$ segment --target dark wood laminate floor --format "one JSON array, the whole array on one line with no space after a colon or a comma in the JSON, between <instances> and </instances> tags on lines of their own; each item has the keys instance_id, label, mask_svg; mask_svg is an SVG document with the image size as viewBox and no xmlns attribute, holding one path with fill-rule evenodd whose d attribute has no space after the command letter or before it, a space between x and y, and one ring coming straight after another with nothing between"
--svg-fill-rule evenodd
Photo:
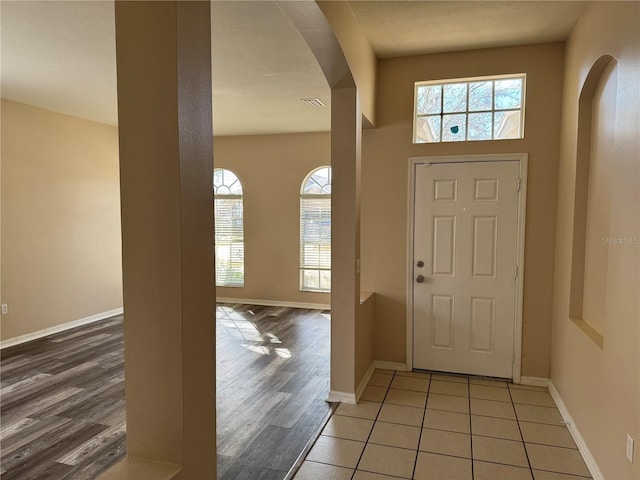
<instances>
[{"instance_id":1,"label":"dark wood laminate floor","mask_svg":"<svg viewBox=\"0 0 640 480\"><path fill-rule=\"evenodd\" d=\"M316 432L329 412L331 406L325 402L329 387L329 344L330 326L329 313L313 310L221 304L218 308L217 351L218 479L265 480L282 480L308 441Z\"/></svg>"},{"instance_id":2,"label":"dark wood laminate floor","mask_svg":"<svg viewBox=\"0 0 640 480\"><path fill-rule=\"evenodd\" d=\"M0 447L1 453L0 466L1 480L32 479L92 479L125 454L125 420L123 342L123 324L120 316L2 350L0 375L1 431Z\"/></svg>"},{"instance_id":3,"label":"dark wood laminate floor","mask_svg":"<svg viewBox=\"0 0 640 480\"><path fill-rule=\"evenodd\" d=\"M2 480L25 479L92 479L125 455L125 426L123 342L122 316L110 319L2 350L0 400L1 406L0 471ZM329 380L329 338L330 324L328 312L284 308L238 305L218 305L217 360L218 478L224 480L282 479L308 441L320 427L331 408L326 402Z\"/></svg>"}]
</instances>

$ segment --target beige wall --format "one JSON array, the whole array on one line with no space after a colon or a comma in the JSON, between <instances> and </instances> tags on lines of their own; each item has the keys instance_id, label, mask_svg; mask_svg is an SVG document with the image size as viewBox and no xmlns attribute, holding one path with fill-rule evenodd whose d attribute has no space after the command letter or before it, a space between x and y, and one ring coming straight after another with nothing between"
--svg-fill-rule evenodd
<instances>
[{"instance_id":1,"label":"beige wall","mask_svg":"<svg viewBox=\"0 0 640 480\"><path fill-rule=\"evenodd\" d=\"M2 100L2 300L9 305L9 314L2 317L2 340L45 329L122 306L119 181L117 128L9 101ZM218 295L224 297L329 304L329 294L300 292L298 284L299 220L299 188L306 175L316 167L330 164L330 133L312 133L304 134L216 138L214 145L216 167L229 168L239 175L245 191L245 222L246 264L244 288L219 288Z\"/></svg>"},{"instance_id":2,"label":"beige wall","mask_svg":"<svg viewBox=\"0 0 640 480\"><path fill-rule=\"evenodd\" d=\"M606 278L603 309L604 317L600 325L604 339L604 348L600 347L569 318L574 188L576 169L576 151L578 99L585 79L593 64L603 55L612 55L617 62L615 125L603 133L613 152L607 163L610 190L604 206L609 221L599 236L637 238L640 233L640 104L640 6L637 2L611 3L593 4L578 21L567 44L564 88L562 137L558 189L557 239L553 319L551 380L556 387L599 466L605 478L618 479L640 478L639 444L640 438L640 306L638 302L640 287L640 256L638 243L605 246L607 258L606 270L599 273ZM625 457L626 434L632 435L636 442L634 464L629 463Z\"/></svg>"},{"instance_id":3,"label":"beige wall","mask_svg":"<svg viewBox=\"0 0 640 480\"><path fill-rule=\"evenodd\" d=\"M1 339L5 340L122 307L122 287L117 128L9 101L2 101L2 300L9 305L9 314L2 316Z\"/></svg>"},{"instance_id":4,"label":"beige wall","mask_svg":"<svg viewBox=\"0 0 640 480\"><path fill-rule=\"evenodd\" d=\"M331 163L330 133L229 137L216 137L214 143L214 167L232 170L242 182L244 199L245 267L245 287L218 287L217 296L245 299L330 304L329 293L301 292L299 288L299 198L301 185L309 171Z\"/></svg>"},{"instance_id":5,"label":"beige wall","mask_svg":"<svg viewBox=\"0 0 640 480\"><path fill-rule=\"evenodd\" d=\"M374 331L375 309L375 294L368 292L362 292L360 298L360 305L356 312L355 327L355 387L357 388L371 366L375 360L374 351L375 332Z\"/></svg>"},{"instance_id":6,"label":"beige wall","mask_svg":"<svg viewBox=\"0 0 640 480\"><path fill-rule=\"evenodd\" d=\"M377 129L364 131L362 187L362 290L376 292L375 359L405 363L405 341L407 272L407 189L409 157L417 156L524 152L529 154L524 293L523 343L522 375L548 377L553 276L557 164L558 160L563 54L563 43L481 50L381 60L378 66ZM515 73L527 73L527 89L525 139L518 140L448 143L412 145L413 85L417 81Z\"/></svg>"}]
</instances>

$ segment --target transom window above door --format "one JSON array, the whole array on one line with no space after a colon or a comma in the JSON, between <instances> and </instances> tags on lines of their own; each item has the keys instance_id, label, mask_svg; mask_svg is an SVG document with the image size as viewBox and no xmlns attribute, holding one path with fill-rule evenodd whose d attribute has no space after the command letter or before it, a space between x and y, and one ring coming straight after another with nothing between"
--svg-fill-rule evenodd
<instances>
[{"instance_id":1,"label":"transom window above door","mask_svg":"<svg viewBox=\"0 0 640 480\"><path fill-rule=\"evenodd\" d=\"M524 138L525 74L517 74L486 77L418 82L415 84L414 101L414 126L413 143L425 143L519 139Z\"/></svg>"}]
</instances>

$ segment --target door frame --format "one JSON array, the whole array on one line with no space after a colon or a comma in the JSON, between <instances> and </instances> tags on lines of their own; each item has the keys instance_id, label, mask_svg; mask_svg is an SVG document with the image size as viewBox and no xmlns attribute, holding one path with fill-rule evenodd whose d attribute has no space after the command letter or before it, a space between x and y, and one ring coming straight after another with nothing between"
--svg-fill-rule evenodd
<instances>
[{"instance_id":1,"label":"door frame","mask_svg":"<svg viewBox=\"0 0 640 480\"><path fill-rule=\"evenodd\" d=\"M407 281L406 296L406 364L407 370L412 371L413 365L414 281L413 277L414 255L415 184L416 166L424 164L514 161L519 162L520 189L518 193L516 255L517 275L515 293L514 358L512 371L513 383L520 383L521 377L523 296L524 274L525 265L524 261L528 161L528 153L503 154L455 155L413 157L409 158L407 226L408 224L406 277Z\"/></svg>"}]
</instances>

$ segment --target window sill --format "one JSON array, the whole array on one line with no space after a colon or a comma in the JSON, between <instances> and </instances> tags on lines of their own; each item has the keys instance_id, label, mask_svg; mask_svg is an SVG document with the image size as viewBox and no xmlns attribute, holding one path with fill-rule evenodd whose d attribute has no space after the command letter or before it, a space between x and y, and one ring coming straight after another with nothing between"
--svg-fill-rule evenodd
<instances>
[{"instance_id":1,"label":"window sill","mask_svg":"<svg viewBox=\"0 0 640 480\"><path fill-rule=\"evenodd\" d=\"M302 289L302 288L298 291L302 292L315 293L320 293L329 294L332 292L329 290L311 289Z\"/></svg>"}]
</instances>

